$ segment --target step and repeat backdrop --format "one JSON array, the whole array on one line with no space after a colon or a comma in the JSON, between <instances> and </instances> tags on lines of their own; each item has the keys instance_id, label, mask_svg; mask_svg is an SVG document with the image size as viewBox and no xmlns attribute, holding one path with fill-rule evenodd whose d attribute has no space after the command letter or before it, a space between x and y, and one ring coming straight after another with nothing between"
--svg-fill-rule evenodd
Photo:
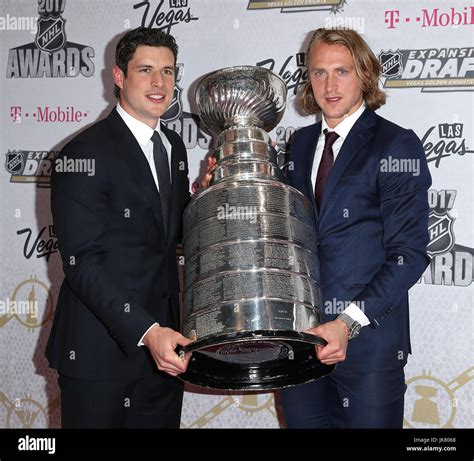
<instances>
[{"instance_id":1,"label":"step and repeat backdrop","mask_svg":"<svg viewBox=\"0 0 474 461\"><path fill-rule=\"evenodd\" d=\"M271 1L245 0L2 0L0 4L0 106L1 128L0 200L1 204L0 233L0 427L15 428L60 427L60 403L55 371L50 370L43 355L62 277L61 261L50 211L50 174L54 159L61 147L75 134L107 114L116 103L113 94L114 49L120 35L128 29L143 25L162 29L174 35L179 43L178 70L174 101L166 115L167 124L181 135L188 150L192 192L196 191L212 146L211 137L200 128L193 96L194 84L206 73L226 66L256 65L271 69L284 79L288 87L287 111L272 135L280 149L282 163L293 131L314 122L314 118L301 116L295 97L307 79L305 51L310 31L320 27L347 27L361 32L382 63L381 86L388 92L388 102L378 113L400 125L413 129L422 141L433 180L428 196L431 209L429 223L431 264L410 292L413 353L406 368L407 387L404 425L408 428L474 428L473 396L474 392L473 237L473 199L474 7L470 1L358 0L301 0ZM229 394L186 390L181 426L185 428L275 428L284 426L278 407L278 393Z\"/></svg>"}]
</instances>

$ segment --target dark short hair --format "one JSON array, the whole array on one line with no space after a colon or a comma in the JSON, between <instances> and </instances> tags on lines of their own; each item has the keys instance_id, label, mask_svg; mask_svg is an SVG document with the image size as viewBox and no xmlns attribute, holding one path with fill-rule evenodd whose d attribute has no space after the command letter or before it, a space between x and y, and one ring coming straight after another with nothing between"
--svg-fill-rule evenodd
<instances>
[{"instance_id":1,"label":"dark short hair","mask_svg":"<svg viewBox=\"0 0 474 461\"><path fill-rule=\"evenodd\" d=\"M123 35L116 46L115 59L115 63L123 72L126 78L127 74L127 67L129 62L133 57L136 50L139 46L149 46L160 47L158 46L169 48L173 53L175 64L176 64L178 50L178 46L173 36L166 33L160 30L146 27L139 27L129 31ZM114 94L118 99L120 95L120 89L116 84L114 88Z\"/></svg>"},{"instance_id":2,"label":"dark short hair","mask_svg":"<svg viewBox=\"0 0 474 461\"><path fill-rule=\"evenodd\" d=\"M314 32L306 52L307 60L307 64L309 67L309 56L312 49L319 43L323 43L331 45L341 45L347 48L351 54L355 64L355 69L362 92L363 98L366 105L370 110L375 110L385 104L386 98L386 93L379 89L379 81L381 70L380 64L373 52L363 38L355 30L332 29L319 28ZM309 115L316 114L322 111L315 100L311 85L311 81L307 81L300 96L300 100L303 110Z\"/></svg>"}]
</instances>

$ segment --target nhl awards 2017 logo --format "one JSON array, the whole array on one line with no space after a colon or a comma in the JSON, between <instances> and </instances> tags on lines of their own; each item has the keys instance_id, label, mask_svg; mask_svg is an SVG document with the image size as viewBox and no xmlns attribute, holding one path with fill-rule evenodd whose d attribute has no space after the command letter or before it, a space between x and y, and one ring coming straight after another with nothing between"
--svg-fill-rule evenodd
<instances>
[{"instance_id":1,"label":"nhl awards 2017 logo","mask_svg":"<svg viewBox=\"0 0 474 461\"><path fill-rule=\"evenodd\" d=\"M67 0L38 0L38 13L37 30L34 42L13 48L9 50L6 74L6 78L58 78L83 76L90 77L94 75L95 67L93 60L95 52L92 47L67 41L66 28L66 21L62 16Z\"/></svg>"},{"instance_id":2,"label":"nhl awards 2017 logo","mask_svg":"<svg viewBox=\"0 0 474 461\"><path fill-rule=\"evenodd\" d=\"M177 84L180 82L184 69L184 64L180 63L176 63L176 73L174 91L173 98L170 105L165 113L161 118L163 122L167 123L177 119L181 116L183 110L182 97L182 93L183 89Z\"/></svg>"},{"instance_id":3,"label":"nhl awards 2017 logo","mask_svg":"<svg viewBox=\"0 0 474 461\"><path fill-rule=\"evenodd\" d=\"M161 119L169 128L180 135L187 149L191 150L198 147L208 152L211 142L211 136L202 129L198 115L189 112L183 111L182 96L183 89L178 85L183 74L184 67L184 63L176 63L176 79L173 98L171 103L168 109ZM192 189L195 193L200 187L200 181L197 180L192 183Z\"/></svg>"},{"instance_id":4,"label":"nhl awards 2017 logo","mask_svg":"<svg viewBox=\"0 0 474 461\"><path fill-rule=\"evenodd\" d=\"M427 252L432 260L419 281L431 285L441 285L463 287L471 285L474 278L473 267L473 261L474 249L457 243L454 232L454 224L460 218L454 205L458 190L438 190L432 189L427 192L430 209L428 223L429 242L427 246Z\"/></svg>"},{"instance_id":5,"label":"nhl awards 2017 logo","mask_svg":"<svg viewBox=\"0 0 474 461\"><path fill-rule=\"evenodd\" d=\"M442 214L440 214L435 211L431 211L429 214L428 223L428 229L430 240L427 246L427 252L430 257L448 252L454 246L454 235L453 228L454 218L450 216L447 211Z\"/></svg>"},{"instance_id":6,"label":"nhl awards 2017 logo","mask_svg":"<svg viewBox=\"0 0 474 461\"><path fill-rule=\"evenodd\" d=\"M65 25L65 20L59 15L54 17L52 14L45 17L41 16L38 20L37 25L38 29L35 41L36 44L39 49L48 53L54 52L63 48L66 42Z\"/></svg>"},{"instance_id":7,"label":"nhl awards 2017 logo","mask_svg":"<svg viewBox=\"0 0 474 461\"><path fill-rule=\"evenodd\" d=\"M431 91L443 92L450 91L472 91L474 86L474 68L473 64L474 52L474 47L463 47L461 48L436 48L391 50L387 51L381 50L378 56L381 66L381 74L385 79L382 87L389 88L411 88L422 87L422 92Z\"/></svg>"}]
</instances>

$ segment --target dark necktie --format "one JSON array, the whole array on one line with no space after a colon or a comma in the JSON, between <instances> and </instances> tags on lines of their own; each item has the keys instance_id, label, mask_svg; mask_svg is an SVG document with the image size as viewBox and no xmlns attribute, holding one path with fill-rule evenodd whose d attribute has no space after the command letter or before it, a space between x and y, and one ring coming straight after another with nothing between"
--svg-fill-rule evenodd
<instances>
[{"instance_id":1,"label":"dark necktie","mask_svg":"<svg viewBox=\"0 0 474 461\"><path fill-rule=\"evenodd\" d=\"M325 133L325 142L321 159L318 169L315 186L315 197L318 210L320 209L323 194L325 185L331 169L334 162L334 156L333 152L332 147L334 143L339 136L336 132L333 131L329 132L326 128Z\"/></svg>"},{"instance_id":2,"label":"dark necktie","mask_svg":"<svg viewBox=\"0 0 474 461\"><path fill-rule=\"evenodd\" d=\"M166 236L168 226L169 214L171 202L171 186L169 165L167 152L159 134L155 131L151 139L153 143L153 152L154 160L159 186L159 191L161 203L163 222Z\"/></svg>"}]
</instances>

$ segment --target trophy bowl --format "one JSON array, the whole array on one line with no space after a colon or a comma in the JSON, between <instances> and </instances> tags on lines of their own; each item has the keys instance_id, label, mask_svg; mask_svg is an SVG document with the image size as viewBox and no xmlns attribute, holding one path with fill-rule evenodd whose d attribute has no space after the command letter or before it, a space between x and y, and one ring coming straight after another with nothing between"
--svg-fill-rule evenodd
<instances>
[{"instance_id":1,"label":"trophy bowl","mask_svg":"<svg viewBox=\"0 0 474 461\"><path fill-rule=\"evenodd\" d=\"M236 121L240 119L239 125L250 128L256 126L270 132L282 118L286 104L287 91L285 82L278 76L265 68L253 66L237 66L222 69L207 75L199 83L196 90L196 101L201 119L205 126L213 133L218 133L229 127L234 126ZM250 132L247 139L254 139Z\"/></svg>"},{"instance_id":2,"label":"trophy bowl","mask_svg":"<svg viewBox=\"0 0 474 461\"><path fill-rule=\"evenodd\" d=\"M286 184L284 175L277 163L277 156L267 132L276 127L283 115L286 102L286 85L282 79L267 69L251 66L240 66L218 70L204 77L197 86L195 95L201 121L217 138L214 156L217 162L210 187L193 196L183 215L185 269L183 334L195 341L182 349L193 352L188 368L181 378L195 385L224 390L267 390L300 384L328 375L335 367L321 364L316 357L315 345L325 346L326 341L307 331L322 323L319 272L313 207L301 192Z\"/></svg>"}]
</instances>

